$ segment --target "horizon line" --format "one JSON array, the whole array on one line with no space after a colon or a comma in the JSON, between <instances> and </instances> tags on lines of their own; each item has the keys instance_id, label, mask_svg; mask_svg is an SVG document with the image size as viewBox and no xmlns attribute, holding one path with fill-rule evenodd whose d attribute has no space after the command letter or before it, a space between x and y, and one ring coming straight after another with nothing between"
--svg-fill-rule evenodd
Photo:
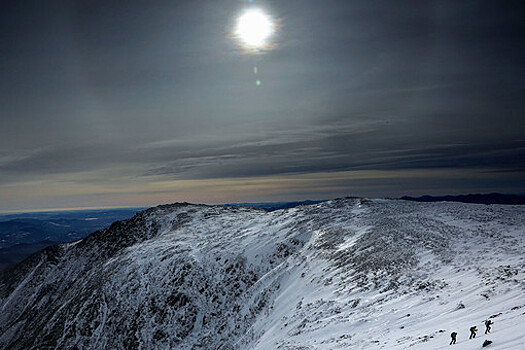
<instances>
[{"instance_id":1,"label":"horizon line","mask_svg":"<svg viewBox=\"0 0 525 350\"><path fill-rule=\"evenodd\" d=\"M126 206L93 206L87 207L53 208L27 209L20 209L0 210L0 215L31 213L44 213L49 212L72 211L101 210L134 209L146 209L163 205L177 203L184 203L182 202L173 202L169 203L161 203L152 205ZM332 198L332 199L352 197L361 198L403 199L403 197L417 198L428 197L447 197L449 196L454 197L474 195L486 195L497 194L521 196L525 196L525 193L488 192L484 193L478 193L457 194L437 195L425 195L415 196L405 195L398 197L385 196L381 197L353 196L347 196ZM329 201L330 199L308 199L306 200L272 201L264 202L251 201L247 202L234 202L212 203L189 203L192 204L219 205L231 205L254 204L290 203L295 202L320 201Z\"/></svg>"},{"instance_id":2,"label":"horizon line","mask_svg":"<svg viewBox=\"0 0 525 350\"><path fill-rule=\"evenodd\" d=\"M43 213L49 212L72 211L96 210L113 209L111 210L122 209L137 209L148 208L151 206L119 206L115 207L107 206L93 206L89 207L82 207L60 208L54 208L32 209L20 209L4 210L0 210L0 215L6 214L27 213Z\"/></svg>"}]
</instances>

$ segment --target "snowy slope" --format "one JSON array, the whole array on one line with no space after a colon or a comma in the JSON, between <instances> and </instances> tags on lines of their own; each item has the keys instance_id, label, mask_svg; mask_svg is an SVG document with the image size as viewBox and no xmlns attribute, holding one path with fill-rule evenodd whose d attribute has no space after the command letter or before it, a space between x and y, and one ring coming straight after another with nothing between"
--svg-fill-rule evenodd
<instances>
[{"instance_id":1,"label":"snowy slope","mask_svg":"<svg viewBox=\"0 0 525 350\"><path fill-rule=\"evenodd\" d=\"M479 349L486 338L493 341L489 349L525 350L525 206L490 206L454 203L418 203L390 200L372 200L349 198L273 212L231 206L219 207L184 204L162 206L139 213L132 219L117 223L80 241L49 248L0 274L0 349L211 349L449 349L450 332L458 331L458 349ZM492 335L484 336L483 321L490 317L495 322ZM476 324L480 330L476 339L468 341L468 328Z\"/></svg>"}]
</instances>

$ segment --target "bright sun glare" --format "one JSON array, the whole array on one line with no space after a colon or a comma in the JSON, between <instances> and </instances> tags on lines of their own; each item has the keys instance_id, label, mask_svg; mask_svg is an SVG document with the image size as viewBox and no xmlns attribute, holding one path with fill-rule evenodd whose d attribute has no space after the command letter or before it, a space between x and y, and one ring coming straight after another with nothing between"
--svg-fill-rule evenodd
<instances>
[{"instance_id":1,"label":"bright sun glare","mask_svg":"<svg viewBox=\"0 0 525 350\"><path fill-rule=\"evenodd\" d=\"M235 34L242 43L249 48L257 49L264 47L267 43L267 39L274 33L274 26L270 17L261 10L253 9L255 10L250 10L244 13L238 18Z\"/></svg>"}]
</instances>

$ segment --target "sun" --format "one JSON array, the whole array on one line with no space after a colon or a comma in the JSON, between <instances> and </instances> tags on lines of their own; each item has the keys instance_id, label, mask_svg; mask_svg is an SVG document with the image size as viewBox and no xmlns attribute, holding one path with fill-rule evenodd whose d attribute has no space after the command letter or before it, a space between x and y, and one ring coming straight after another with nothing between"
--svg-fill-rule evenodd
<instances>
[{"instance_id":1,"label":"sun","mask_svg":"<svg viewBox=\"0 0 525 350\"><path fill-rule=\"evenodd\" d=\"M248 49L263 49L267 44L267 42L274 32L274 25L271 17L261 10L259 9L253 9L245 12L238 18L234 34L241 43Z\"/></svg>"}]
</instances>

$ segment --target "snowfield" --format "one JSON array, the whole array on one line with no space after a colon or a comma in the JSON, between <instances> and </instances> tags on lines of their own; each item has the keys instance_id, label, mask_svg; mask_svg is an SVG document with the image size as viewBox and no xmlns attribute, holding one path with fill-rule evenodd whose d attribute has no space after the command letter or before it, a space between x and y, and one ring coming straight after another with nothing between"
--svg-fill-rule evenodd
<instances>
[{"instance_id":1,"label":"snowfield","mask_svg":"<svg viewBox=\"0 0 525 350\"><path fill-rule=\"evenodd\" d=\"M486 349L524 350L525 343L525 206L478 205L455 203L422 203L394 200L375 200L348 198L272 212L241 207L181 204L165 205L143 211L130 220L119 222L80 241L51 247L0 273L0 349L201 349L225 350L396 349L481 349L485 339L493 341ZM483 321L490 318L494 323L491 334L485 335ZM479 330L476 339L468 340L469 329L474 324ZM451 331L458 332L457 345L449 346Z\"/></svg>"}]
</instances>

